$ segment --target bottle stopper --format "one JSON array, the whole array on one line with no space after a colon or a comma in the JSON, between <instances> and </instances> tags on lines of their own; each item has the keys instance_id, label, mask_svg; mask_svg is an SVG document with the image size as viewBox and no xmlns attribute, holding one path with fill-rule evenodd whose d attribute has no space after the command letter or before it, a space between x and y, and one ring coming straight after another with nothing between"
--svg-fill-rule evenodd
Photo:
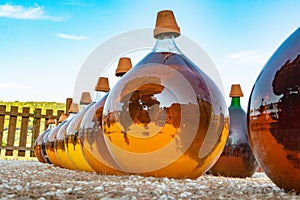
<instances>
[{"instance_id":1,"label":"bottle stopper","mask_svg":"<svg viewBox=\"0 0 300 200\"><path fill-rule=\"evenodd\" d=\"M177 24L175 17L172 11L170 10L162 10L164 11L159 11L157 15L156 23L154 31L154 38L156 38L157 39L160 35L165 34L170 34L174 36L175 38L179 36L180 36L180 29Z\"/></svg>"},{"instance_id":2,"label":"bottle stopper","mask_svg":"<svg viewBox=\"0 0 300 200\"><path fill-rule=\"evenodd\" d=\"M63 113L60 115L60 117L58 121L60 123L64 121L67 117L67 115Z\"/></svg>"},{"instance_id":3,"label":"bottle stopper","mask_svg":"<svg viewBox=\"0 0 300 200\"><path fill-rule=\"evenodd\" d=\"M232 84L230 94L229 96L232 97L243 97L243 92L242 92L240 84Z\"/></svg>"},{"instance_id":4,"label":"bottle stopper","mask_svg":"<svg viewBox=\"0 0 300 200\"><path fill-rule=\"evenodd\" d=\"M95 91L99 91L108 92L110 90L109 85L109 83L108 78L104 77L99 77L97 84L95 88Z\"/></svg>"},{"instance_id":5,"label":"bottle stopper","mask_svg":"<svg viewBox=\"0 0 300 200\"><path fill-rule=\"evenodd\" d=\"M77 103L73 103L70 105L69 112L70 113L77 113L79 109L78 108L78 104Z\"/></svg>"},{"instance_id":6,"label":"bottle stopper","mask_svg":"<svg viewBox=\"0 0 300 200\"><path fill-rule=\"evenodd\" d=\"M89 92L83 92L81 96L80 104L82 105L86 105L91 103L92 101L91 97Z\"/></svg>"},{"instance_id":7,"label":"bottle stopper","mask_svg":"<svg viewBox=\"0 0 300 200\"><path fill-rule=\"evenodd\" d=\"M122 76L129 71L132 67L131 59L127 57L121 57L119 60L117 68L115 74L117 77L121 77Z\"/></svg>"}]
</instances>

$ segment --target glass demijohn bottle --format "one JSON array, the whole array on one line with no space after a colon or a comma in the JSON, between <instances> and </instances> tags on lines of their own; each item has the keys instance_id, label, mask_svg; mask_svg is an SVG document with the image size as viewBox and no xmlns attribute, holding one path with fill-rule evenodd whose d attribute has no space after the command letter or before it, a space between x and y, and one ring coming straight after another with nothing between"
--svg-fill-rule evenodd
<instances>
[{"instance_id":1,"label":"glass demijohn bottle","mask_svg":"<svg viewBox=\"0 0 300 200\"><path fill-rule=\"evenodd\" d=\"M57 157L60 163L64 168L71 169L77 169L76 167L71 161L68 155L65 147L65 143L66 131L68 126L72 120L74 116L78 113L78 104L76 103L72 103L70 106L69 111L69 115L68 117L60 127L56 135L56 138L54 144L54 149Z\"/></svg>"},{"instance_id":2,"label":"glass demijohn bottle","mask_svg":"<svg viewBox=\"0 0 300 200\"><path fill-rule=\"evenodd\" d=\"M224 98L215 83L199 68L183 55L176 45L175 38L180 37L180 30L176 22L173 12L168 10L158 12L154 34L156 44L152 51L127 73L123 77L110 92L105 103L102 117L105 143L118 168L127 173L138 174L148 176L182 178L196 178L208 170L221 154L225 144L228 132L223 131L226 109Z\"/></svg>"},{"instance_id":3,"label":"glass demijohn bottle","mask_svg":"<svg viewBox=\"0 0 300 200\"><path fill-rule=\"evenodd\" d=\"M215 175L219 175L227 177L236 177L240 178L251 177L255 172L258 166L258 165L250 147L248 139L246 123L247 123L246 116L246 112L242 108L240 104L240 99L243 95L241 88L239 84L234 84L231 86L230 97L232 98L230 107L228 108L229 112L229 133L227 141L223 152L218 160L210 170L211 173Z\"/></svg>"}]
</instances>

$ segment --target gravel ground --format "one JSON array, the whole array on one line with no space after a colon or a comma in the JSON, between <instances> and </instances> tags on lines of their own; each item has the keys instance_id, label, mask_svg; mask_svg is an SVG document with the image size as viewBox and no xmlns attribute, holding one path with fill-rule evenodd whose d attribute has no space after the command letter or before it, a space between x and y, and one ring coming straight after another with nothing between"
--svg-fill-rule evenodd
<instances>
[{"instance_id":1,"label":"gravel ground","mask_svg":"<svg viewBox=\"0 0 300 200\"><path fill-rule=\"evenodd\" d=\"M121 199L125 200L134 199L290 199L300 199L300 196L293 193L287 193L280 189L268 179L264 173L256 173L252 178L240 179L217 177L210 175L204 175L195 180L187 179L179 180L175 179L133 176L109 176L92 173L63 169L47 164L43 164L36 161L6 160L0 160L0 199L92 199Z\"/></svg>"}]
</instances>

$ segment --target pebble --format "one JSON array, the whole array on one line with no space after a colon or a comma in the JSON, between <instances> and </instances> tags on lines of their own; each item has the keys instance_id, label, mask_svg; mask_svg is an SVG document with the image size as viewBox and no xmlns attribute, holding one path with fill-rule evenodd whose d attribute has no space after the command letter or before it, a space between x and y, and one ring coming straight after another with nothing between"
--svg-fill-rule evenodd
<instances>
[{"instance_id":1,"label":"pebble","mask_svg":"<svg viewBox=\"0 0 300 200\"><path fill-rule=\"evenodd\" d=\"M244 179L217 177L205 174L197 179L179 179L165 178L145 177L133 175L127 176L111 176L92 173L68 170L35 161L7 160L0 160L0 199L36 199L40 200L53 199L99 199L110 200L114 199L131 200L139 199L143 200L154 199L164 200L183 199L288 199L300 199L300 196L292 192L288 193L278 187L263 173L255 173L253 177Z\"/></svg>"}]
</instances>

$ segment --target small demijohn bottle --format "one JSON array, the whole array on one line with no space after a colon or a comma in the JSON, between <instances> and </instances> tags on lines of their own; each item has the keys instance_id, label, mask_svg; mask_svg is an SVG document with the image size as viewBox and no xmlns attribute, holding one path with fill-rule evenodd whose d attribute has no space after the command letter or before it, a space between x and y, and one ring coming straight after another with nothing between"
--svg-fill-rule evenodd
<instances>
[{"instance_id":1,"label":"small demijohn bottle","mask_svg":"<svg viewBox=\"0 0 300 200\"><path fill-rule=\"evenodd\" d=\"M45 131L39 135L36 139L34 143L34 151L36 158L37 156L38 161L42 162L43 163L47 163L43 156L42 155L42 142L44 137L46 133L46 131Z\"/></svg>"},{"instance_id":2,"label":"small demijohn bottle","mask_svg":"<svg viewBox=\"0 0 300 200\"><path fill-rule=\"evenodd\" d=\"M108 95L109 89L108 79L103 79L103 82L98 81L98 85L95 87L101 89L102 97L99 102L98 102L89 109L84 118L81 125L82 134L81 135L81 143L82 150L88 162L97 173L108 174L122 174L118 166L113 159L110 154L105 143L104 138L102 124L102 118L103 108ZM116 70L115 75L121 78L126 72L130 70L132 66L130 58L123 57L119 59L118 66Z\"/></svg>"},{"instance_id":3,"label":"small demijohn bottle","mask_svg":"<svg viewBox=\"0 0 300 200\"><path fill-rule=\"evenodd\" d=\"M87 171L91 172L94 171L87 162L84 157L81 150L80 145L80 140L79 136L80 126L82 119L88 109L92 104L91 103L92 101L89 92L83 92L81 97L80 104L80 111L74 117L71 121L67 128L65 142L65 147L70 160L75 165L78 170Z\"/></svg>"},{"instance_id":4,"label":"small demijohn bottle","mask_svg":"<svg viewBox=\"0 0 300 200\"><path fill-rule=\"evenodd\" d=\"M45 142L46 154L48 155L48 159L50 160L53 165L58 166L63 168L63 167L60 163L56 155L54 148L54 143L56 139L56 135L61 126L64 122L67 117L67 115L63 113L62 113L58 121L58 125L49 132L48 137L47 137Z\"/></svg>"},{"instance_id":5,"label":"small demijohn bottle","mask_svg":"<svg viewBox=\"0 0 300 200\"><path fill-rule=\"evenodd\" d=\"M68 126L73 118L78 112L78 104L74 103L70 104L69 115L68 117L60 127L57 133L56 138L54 144L54 149L57 157L60 163L64 168L71 169L77 169L75 165L73 164L69 158L69 157L65 148L65 143L66 131Z\"/></svg>"},{"instance_id":6,"label":"small demijohn bottle","mask_svg":"<svg viewBox=\"0 0 300 200\"><path fill-rule=\"evenodd\" d=\"M47 122L48 126L46 130L45 131L45 135L44 135L41 147L41 152L42 156L47 163L51 164L51 162L47 154L46 147L46 142L50 133L51 133L51 130L55 128L55 120L54 118L50 118Z\"/></svg>"},{"instance_id":7,"label":"small demijohn bottle","mask_svg":"<svg viewBox=\"0 0 300 200\"><path fill-rule=\"evenodd\" d=\"M241 88L239 84L234 84L231 86L230 97L232 98L230 107L229 108L229 133L227 141L223 152L218 160L211 169L211 173L215 175L219 175L227 177L236 177L240 178L251 177L255 172L258 166L258 165L250 147L248 139L246 123L246 112L242 108L240 104L240 99L243 95Z\"/></svg>"}]
</instances>

